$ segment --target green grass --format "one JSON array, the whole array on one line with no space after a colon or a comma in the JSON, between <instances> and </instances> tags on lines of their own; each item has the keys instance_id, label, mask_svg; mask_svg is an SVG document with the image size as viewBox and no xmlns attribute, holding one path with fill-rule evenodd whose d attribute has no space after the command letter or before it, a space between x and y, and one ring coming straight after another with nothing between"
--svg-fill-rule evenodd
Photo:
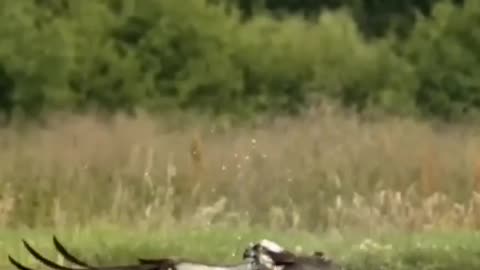
<instances>
[{"instance_id":1,"label":"green grass","mask_svg":"<svg viewBox=\"0 0 480 270\"><path fill-rule=\"evenodd\" d=\"M258 228L246 228L230 229L213 227L209 229L181 229L156 231L154 230L144 231L133 228L129 229L109 226L93 226L88 228L56 231L50 229L28 230L0 230L1 245L0 256L3 264L7 265L6 256L10 254L25 264L39 266L24 249L20 239L26 239L38 250L50 258L59 261L54 252L51 235L56 234L59 239L78 256L102 265L134 262L137 257L148 257L179 256L209 262L229 263L241 260L241 254L249 242L265 238L271 239L291 249L307 253L317 250L325 251L327 256L340 262L348 269L389 269L393 270L422 269L456 269L471 270L480 268L480 234L469 232L390 235L377 236L370 240L359 234L342 235L329 233L317 234L294 231L275 231Z\"/></svg>"}]
</instances>

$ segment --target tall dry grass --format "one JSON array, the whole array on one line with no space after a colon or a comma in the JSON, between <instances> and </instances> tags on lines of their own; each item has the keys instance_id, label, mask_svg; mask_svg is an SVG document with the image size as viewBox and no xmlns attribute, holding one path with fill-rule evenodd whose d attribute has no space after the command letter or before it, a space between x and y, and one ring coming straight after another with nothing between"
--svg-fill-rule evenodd
<instances>
[{"instance_id":1,"label":"tall dry grass","mask_svg":"<svg viewBox=\"0 0 480 270\"><path fill-rule=\"evenodd\" d=\"M5 127L0 132L0 226L66 226L104 221L137 225L144 228L168 226L207 226L211 224L262 224L280 229L291 228L316 230L327 229L389 230L476 229L480 227L480 133L474 128L457 127L435 128L424 122L405 119L387 119L376 121L362 121L358 117L335 110L315 110L299 118L279 118L272 122L251 127L230 126L219 121L187 120L174 128L166 121L144 115L133 118L119 116L109 122L92 116L53 118L46 127Z\"/></svg>"}]
</instances>

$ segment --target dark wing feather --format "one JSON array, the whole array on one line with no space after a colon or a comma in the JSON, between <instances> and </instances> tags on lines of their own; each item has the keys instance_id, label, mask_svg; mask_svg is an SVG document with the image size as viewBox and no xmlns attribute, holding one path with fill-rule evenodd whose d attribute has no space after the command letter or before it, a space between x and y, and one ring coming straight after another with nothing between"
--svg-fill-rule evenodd
<instances>
[{"instance_id":1,"label":"dark wing feather","mask_svg":"<svg viewBox=\"0 0 480 270\"><path fill-rule=\"evenodd\" d=\"M155 264L168 266L173 267L175 266L175 262L173 260L166 258L154 259L150 259L138 258L139 263L144 264Z\"/></svg>"},{"instance_id":2,"label":"dark wing feather","mask_svg":"<svg viewBox=\"0 0 480 270\"><path fill-rule=\"evenodd\" d=\"M278 252L272 252L268 250L267 249L267 253L270 258L274 261L275 265L286 265L295 263L296 257L297 256L293 253L288 251Z\"/></svg>"},{"instance_id":3,"label":"dark wing feather","mask_svg":"<svg viewBox=\"0 0 480 270\"><path fill-rule=\"evenodd\" d=\"M46 258L39 253L29 245L27 241L23 240L22 241L25 247L31 255L44 264L49 267L54 269L61 270L83 270L80 268L76 268L66 267L58 264Z\"/></svg>"},{"instance_id":4,"label":"dark wing feather","mask_svg":"<svg viewBox=\"0 0 480 270\"><path fill-rule=\"evenodd\" d=\"M341 269L340 265L324 257L323 253L321 254L315 254L312 256L297 256L296 261L297 265L302 265L301 269L302 268L305 270L310 269L333 270L337 269Z\"/></svg>"},{"instance_id":5,"label":"dark wing feather","mask_svg":"<svg viewBox=\"0 0 480 270\"><path fill-rule=\"evenodd\" d=\"M98 267L89 265L84 268L75 268L63 266L56 263L46 258L34 249L24 240L23 241L24 245L31 255L48 267L59 270L174 270L176 263L172 260L167 259L161 260L156 260L156 263L146 264L136 264L128 265L112 266ZM14 259L10 255L8 260L16 267L20 270L34 270L30 268L23 265Z\"/></svg>"},{"instance_id":6,"label":"dark wing feather","mask_svg":"<svg viewBox=\"0 0 480 270\"><path fill-rule=\"evenodd\" d=\"M53 242L56 249L65 259L75 264L86 267L92 267L84 261L74 256L66 249L64 245L63 246L54 234L53 238Z\"/></svg>"},{"instance_id":7,"label":"dark wing feather","mask_svg":"<svg viewBox=\"0 0 480 270\"><path fill-rule=\"evenodd\" d=\"M320 251L314 251L313 254L314 256L323 257L324 257L324 252Z\"/></svg>"},{"instance_id":8,"label":"dark wing feather","mask_svg":"<svg viewBox=\"0 0 480 270\"><path fill-rule=\"evenodd\" d=\"M314 251L312 255L298 255L293 253L289 251L277 252L271 252L267 250L267 254L271 257L275 264L285 266L284 270L332 270L341 269L341 267L332 261L325 257L324 253L321 251Z\"/></svg>"},{"instance_id":9,"label":"dark wing feather","mask_svg":"<svg viewBox=\"0 0 480 270\"><path fill-rule=\"evenodd\" d=\"M23 265L14 259L9 255L8 254L8 258L10 262L11 263L16 267L21 270L32 270L32 269Z\"/></svg>"},{"instance_id":10,"label":"dark wing feather","mask_svg":"<svg viewBox=\"0 0 480 270\"><path fill-rule=\"evenodd\" d=\"M75 264L86 267L95 267L85 262L87 261L82 260L75 256L70 253L63 244L61 244L57 237L53 235L53 242L56 249L65 259ZM138 261L141 264L155 264L159 266L157 267L165 267L165 269L171 268L174 269L175 264L173 260L164 258L158 259L147 259L139 258Z\"/></svg>"}]
</instances>

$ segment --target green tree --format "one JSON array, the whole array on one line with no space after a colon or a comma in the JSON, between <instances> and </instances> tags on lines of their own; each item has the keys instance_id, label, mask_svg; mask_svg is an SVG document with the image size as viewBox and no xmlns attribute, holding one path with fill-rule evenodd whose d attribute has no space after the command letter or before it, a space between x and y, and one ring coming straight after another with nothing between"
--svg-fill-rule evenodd
<instances>
[{"instance_id":1,"label":"green tree","mask_svg":"<svg viewBox=\"0 0 480 270\"><path fill-rule=\"evenodd\" d=\"M24 1L9 1L0 3L0 34L2 38L2 44L0 48L0 64L2 72L2 103L5 107L1 109L9 115L16 109L27 114L34 114L48 107L57 108L69 103L72 99L66 79L71 68L72 47L69 34L63 30L61 22L53 17L48 11L37 9L34 1L26 0Z\"/></svg>"},{"instance_id":2,"label":"green tree","mask_svg":"<svg viewBox=\"0 0 480 270\"><path fill-rule=\"evenodd\" d=\"M420 84L416 92L416 102L425 114L444 117L450 120L480 109L480 77L478 72L480 65L480 34L479 30L480 24L480 2L475 0L467 0L464 7L456 7L449 3L441 3L435 6L432 19L420 19L407 43L401 46L401 50L415 68Z\"/></svg>"}]
</instances>

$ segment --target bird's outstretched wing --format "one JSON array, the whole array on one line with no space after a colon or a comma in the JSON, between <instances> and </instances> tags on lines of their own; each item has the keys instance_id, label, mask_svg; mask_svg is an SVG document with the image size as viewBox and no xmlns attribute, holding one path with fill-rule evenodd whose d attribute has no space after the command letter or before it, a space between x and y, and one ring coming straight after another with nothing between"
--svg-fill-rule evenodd
<instances>
[{"instance_id":1,"label":"bird's outstretched wing","mask_svg":"<svg viewBox=\"0 0 480 270\"><path fill-rule=\"evenodd\" d=\"M22 240L24 246L33 257L49 268L57 270L176 270L176 261L168 258L164 258L151 260L143 259L139 259L140 262L136 264L109 266L94 266L73 255L62 245L54 235L53 241L55 248L65 259L81 267L69 267L61 265L47 258L34 249L26 240ZM8 256L10 263L20 270L35 270L22 264L9 255Z\"/></svg>"}]
</instances>

